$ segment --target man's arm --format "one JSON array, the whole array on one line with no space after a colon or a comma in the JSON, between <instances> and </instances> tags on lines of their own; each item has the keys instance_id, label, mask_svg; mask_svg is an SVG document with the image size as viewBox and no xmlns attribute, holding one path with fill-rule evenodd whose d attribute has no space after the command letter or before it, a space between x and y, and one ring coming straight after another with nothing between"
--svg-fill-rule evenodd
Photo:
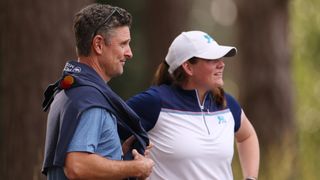
<instances>
[{"instance_id":1,"label":"man's arm","mask_svg":"<svg viewBox=\"0 0 320 180\"><path fill-rule=\"evenodd\" d=\"M69 145L64 167L65 175L70 179L122 179L128 177L144 177L149 175L153 165L153 161L142 156L135 151L133 153L134 160L130 161L121 161L121 145L117 135L115 118L110 113L103 109L99 108L91 108L82 113L78 126ZM107 153L105 152L110 150L111 152ZM108 159L109 155L113 157Z\"/></svg>"},{"instance_id":2,"label":"man's arm","mask_svg":"<svg viewBox=\"0 0 320 180\"><path fill-rule=\"evenodd\" d=\"M246 178L248 177L252 177L256 178L258 177L259 165L259 157L260 159L259 146L258 139L255 131L252 125L242 110L241 117L241 124L240 129L236 132L237 147L241 165L244 177Z\"/></svg>"},{"instance_id":3,"label":"man's arm","mask_svg":"<svg viewBox=\"0 0 320 180\"><path fill-rule=\"evenodd\" d=\"M85 153L81 152L71 152L67 154L66 158L64 171L66 175L69 179L109 179L113 180L122 179L129 177L138 177L143 179L149 176L152 170L154 164L152 160L141 155L135 150L133 152L134 160L130 161L122 161L110 160L100 156L96 154Z\"/></svg>"}]
</instances>

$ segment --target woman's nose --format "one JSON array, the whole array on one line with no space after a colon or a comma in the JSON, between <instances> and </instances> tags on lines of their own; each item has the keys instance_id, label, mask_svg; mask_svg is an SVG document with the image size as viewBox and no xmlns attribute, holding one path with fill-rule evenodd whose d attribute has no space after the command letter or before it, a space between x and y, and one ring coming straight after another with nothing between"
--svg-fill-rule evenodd
<instances>
[{"instance_id":1,"label":"woman's nose","mask_svg":"<svg viewBox=\"0 0 320 180\"><path fill-rule=\"evenodd\" d=\"M220 60L216 60L218 61L217 64L217 68L220 68L218 69L224 68L225 64L223 60L222 59L218 59Z\"/></svg>"}]
</instances>

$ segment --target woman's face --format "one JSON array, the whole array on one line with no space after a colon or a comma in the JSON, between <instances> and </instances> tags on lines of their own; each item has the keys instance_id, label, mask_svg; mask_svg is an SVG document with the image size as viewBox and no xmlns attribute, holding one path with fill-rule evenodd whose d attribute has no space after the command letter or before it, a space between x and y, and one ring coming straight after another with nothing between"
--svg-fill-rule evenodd
<instances>
[{"instance_id":1,"label":"woman's face","mask_svg":"<svg viewBox=\"0 0 320 180\"><path fill-rule=\"evenodd\" d=\"M225 65L222 59L210 60L202 59L198 59L196 63L194 64L190 64L190 66L192 74L189 79L189 82L195 85L197 87L195 88L200 88L209 90L214 88L223 86L224 82L223 81L223 73Z\"/></svg>"}]
</instances>

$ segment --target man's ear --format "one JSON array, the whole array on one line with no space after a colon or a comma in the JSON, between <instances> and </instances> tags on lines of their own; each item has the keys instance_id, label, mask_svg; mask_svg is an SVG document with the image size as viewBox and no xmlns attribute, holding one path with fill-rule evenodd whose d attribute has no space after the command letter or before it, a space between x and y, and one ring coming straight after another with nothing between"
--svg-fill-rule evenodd
<instances>
[{"instance_id":1,"label":"man's ear","mask_svg":"<svg viewBox=\"0 0 320 180\"><path fill-rule=\"evenodd\" d=\"M104 44L105 46L105 42L104 39L101 35L97 35L93 38L92 43L92 51L97 54L100 55L102 54L102 48Z\"/></svg>"},{"instance_id":2,"label":"man's ear","mask_svg":"<svg viewBox=\"0 0 320 180\"><path fill-rule=\"evenodd\" d=\"M188 61L186 62L185 62L181 65L183 69L187 75L192 76L193 74L193 69L190 63Z\"/></svg>"}]
</instances>

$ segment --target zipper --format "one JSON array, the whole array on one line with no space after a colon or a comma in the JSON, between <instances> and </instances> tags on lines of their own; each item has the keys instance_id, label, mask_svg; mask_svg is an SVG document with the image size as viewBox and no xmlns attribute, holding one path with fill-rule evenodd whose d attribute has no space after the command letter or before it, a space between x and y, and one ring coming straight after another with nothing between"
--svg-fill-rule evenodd
<instances>
[{"instance_id":1,"label":"zipper","mask_svg":"<svg viewBox=\"0 0 320 180\"><path fill-rule=\"evenodd\" d=\"M204 110L204 105L207 94L205 96L202 105L200 102L199 95L197 89L196 90L195 89L196 93L198 104L200 108L202 115L203 121L208 134L210 135L210 133L206 120ZM209 112L208 108L207 111Z\"/></svg>"}]
</instances>

